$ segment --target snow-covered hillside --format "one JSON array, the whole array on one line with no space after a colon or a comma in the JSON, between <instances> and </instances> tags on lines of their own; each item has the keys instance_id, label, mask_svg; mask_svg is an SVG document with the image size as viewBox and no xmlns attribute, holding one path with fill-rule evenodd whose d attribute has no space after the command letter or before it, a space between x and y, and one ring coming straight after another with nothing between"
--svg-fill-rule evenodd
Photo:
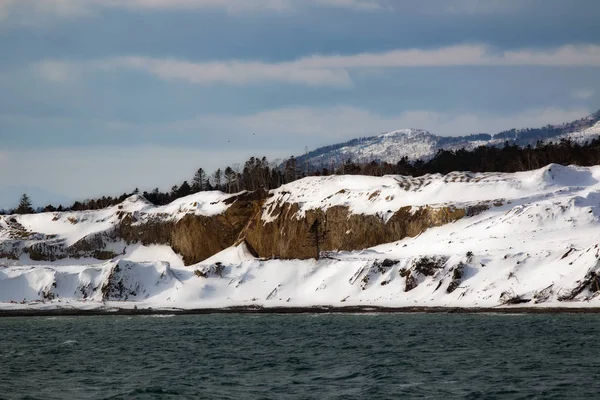
<instances>
[{"instance_id":1,"label":"snow-covered hillside","mask_svg":"<svg viewBox=\"0 0 600 400\"><path fill-rule=\"evenodd\" d=\"M578 143L582 144L590 140L600 137L600 122L595 123L595 124L588 128L576 131L570 133L566 133L555 138L551 139L551 141L559 141L562 139L570 139Z\"/></svg>"},{"instance_id":2,"label":"snow-covered hillside","mask_svg":"<svg viewBox=\"0 0 600 400\"><path fill-rule=\"evenodd\" d=\"M269 225L278 219L276 204L295 204L293 219L300 219L311 210L347 207L353 215L373 215L386 224L387 212L402 207L462 207L466 204L486 205L450 223L429 228L412 237L355 251L325 251L321 259L291 260L257 258L243 240L197 264L184 267L183 260L167 245L130 244L124 253L108 261L65 259L54 262L33 262L25 256L18 260L0 260L0 309L26 308L41 309L61 307L92 308L114 307L198 308L259 305L268 307L325 305L334 306L363 305L399 307L407 306L488 307L511 305L549 307L599 307L600 299L600 167L566 167L554 164L538 170L509 174L487 173L478 174L456 173L415 178L388 176L380 178L352 176L307 178L282 187L269 194L254 224ZM69 218L88 218L88 225L69 224L53 219L53 214L15 217L15 223L36 229L40 233L62 235L72 241L96 224L98 230L111 220L110 214L125 209L155 213L154 207L139 201L131 201L123 206L97 212L92 218L90 213L70 213ZM209 214L226 212L226 205L220 205L223 194L212 193L213 201L204 202L200 193L192 203L188 197L161 209L164 214L172 216L189 207Z\"/></svg>"},{"instance_id":3,"label":"snow-covered hillside","mask_svg":"<svg viewBox=\"0 0 600 400\"><path fill-rule=\"evenodd\" d=\"M54 261L64 259L67 263L69 258L84 259L107 259L128 254L136 248L138 242L156 242L161 241L148 236L157 233L145 228L157 224L175 224L187 216L202 216L208 218L222 214L232 205L232 197L240 196L227 194L217 191L199 193L178 199L165 206L154 206L141 196L135 195L128 198L121 204L100 210L55 212L21 215L0 216L0 259L5 258L11 263L39 261Z\"/></svg>"},{"instance_id":4,"label":"snow-covered hillside","mask_svg":"<svg viewBox=\"0 0 600 400\"><path fill-rule=\"evenodd\" d=\"M471 150L479 146L503 146L507 141L521 146L534 145L539 141L557 141L568 138L581 144L593 139L600 137L600 111L583 119L565 124L537 129L526 129L506 131L496 135L482 134L454 137L442 137L421 129L402 129L375 136L352 140L347 142L323 147L296 158L299 165L304 165L307 157L310 164L317 168L329 168L331 163L338 165L348 160L364 163L372 161L382 161L394 164L406 156L410 161L420 159L425 161L433 157L439 149L456 150L462 149Z\"/></svg>"}]
</instances>

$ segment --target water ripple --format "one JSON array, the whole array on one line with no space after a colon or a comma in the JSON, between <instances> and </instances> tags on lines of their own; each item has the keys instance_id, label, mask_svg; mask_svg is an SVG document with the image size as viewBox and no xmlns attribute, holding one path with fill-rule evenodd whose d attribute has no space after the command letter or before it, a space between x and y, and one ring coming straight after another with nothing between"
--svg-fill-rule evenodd
<instances>
[{"instance_id":1,"label":"water ripple","mask_svg":"<svg viewBox=\"0 0 600 400\"><path fill-rule=\"evenodd\" d=\"M489 399L596 398L600 388L597 336L600 331L600 315L451 315L437 314L329 315L208 315L157 318L112 316L73 318L0 318L0 397L39 399L160 399L165 398L278 399L330 398L334 399L443 398Z\"/></svg>"}]
</instances>

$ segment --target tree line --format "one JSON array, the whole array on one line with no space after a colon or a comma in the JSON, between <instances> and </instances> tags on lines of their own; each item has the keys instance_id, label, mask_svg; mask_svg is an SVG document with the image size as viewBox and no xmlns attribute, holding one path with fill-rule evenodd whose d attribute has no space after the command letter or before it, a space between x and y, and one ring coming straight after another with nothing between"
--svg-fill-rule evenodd
<instances>
[{"instance_id":1,"label":"tree line","mask_svg":"<svg viewBox=\"0 0 600 400\"><path fill-rule=\"evenodd\" d=\"M537 169L551 163L567 165L572 164L583 166L600 165L600 137L585 144L579 144L568 139L564 139L557 142L539 142L534 146L529 145L523 147L507 142L501 147L481 146L471 150L439 150L432 159L411 161L406 156L394 164L375 160L365 163L356 163L350 159L336 165L318 166L298 162L293 156L281 163L271 163L264 157L251 157L241 166L227 167L208 174L201 168L196 171L192 178L172 187L169 191L162 192L158 187L151 191L140 192L137 188L132 192L115 197L107 196L75 202L67 207L49 205L35 211L31 206L31 200L25 194L17 208L3 212L19 213L96 210L119 204L132 195L139 194L154 205L165 205L179 198L203 191L217 190L228 193L234 193L242 191L271 190L307 176L354 175L381 176L391 174L403 175L416 177L432 173L446 174L453 171L490 172L513 172Z\"/></svg>"}]
</instances>

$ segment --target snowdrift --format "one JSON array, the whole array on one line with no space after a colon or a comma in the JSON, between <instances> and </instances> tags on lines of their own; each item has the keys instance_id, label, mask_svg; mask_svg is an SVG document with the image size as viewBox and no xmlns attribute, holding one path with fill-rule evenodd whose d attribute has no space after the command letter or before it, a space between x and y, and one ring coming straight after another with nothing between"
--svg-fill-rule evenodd
<instances>
[{"instance_id":1,"label":"snowdrift","mask_svg":"<svg viewBox=\"0 0 600 400\"><path fill-rule=\"evenodd\" d=\"M4 268L0 269L0 302L31 304L36 302L53 301L59 302L72 300L97 302L116 301L153 301L157 298L166 302L169 298L164 296L164 292L176 289L182 285L174 274L168 262L159 262L137 263L126 261L117 261L95 266L71 266L67 267L53 266L28 266Z\"/></svg>"}]
</instances>

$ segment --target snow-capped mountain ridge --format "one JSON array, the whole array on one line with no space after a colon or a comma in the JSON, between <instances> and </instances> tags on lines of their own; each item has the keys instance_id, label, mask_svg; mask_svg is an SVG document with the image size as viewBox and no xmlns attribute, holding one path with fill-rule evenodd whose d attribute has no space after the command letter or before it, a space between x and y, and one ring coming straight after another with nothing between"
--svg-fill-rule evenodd
<instances>
[{"instance_id":1,"label":"snow-capped mountain ridge","mask_svg":"<svg viewBox=\"0 0 600 400\"><path fill-rule=\"evenodd\" d=\"M408 128L395 130L375 136L359 138L345 142L322 147L296 158L299 163L304 163L307 157L309 163L318 168L327 166L332 163L337 164L350 160L363 163L374 161L386 162L394 164L405 156L410 160L421 160L426 161L434 156L438 150L457 150L462 149L471 150L480 146L501 146L507 142L521 146L534 145L539 141L558 141L562 139L570 139L579 143L584 143L600 136L600 111L583 118L572 122L556 125L550 125L540 128L511 129L492 135L484 133L452 137L439 136L422 129Z\"/></svg>"}]
</instances>

